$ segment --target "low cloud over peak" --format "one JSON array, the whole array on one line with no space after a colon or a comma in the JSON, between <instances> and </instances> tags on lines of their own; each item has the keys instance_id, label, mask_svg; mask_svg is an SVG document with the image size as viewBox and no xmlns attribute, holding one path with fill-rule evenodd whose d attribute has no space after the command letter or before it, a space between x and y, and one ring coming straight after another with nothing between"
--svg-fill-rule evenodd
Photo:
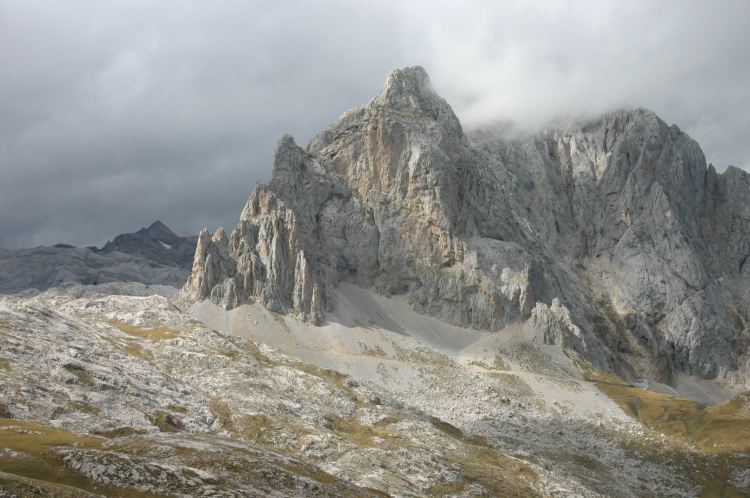
<instances>
[{"instance_id":1,"label":"low cloud over peak","mask_svg":"<svg viewBox=\"0 0 750 498\"><path fill-rule=\"evenodd\" d=\"M519 129L534 130L564 116L586 118L623 106L645 106L692 134L720 171L730 164L750 168L750 149L745 142L750 118L750 65L743 63L750 48L746 27L750 6L747 2L505 2L443 3L423 2L255 2L50 2L18 0L0 4L0 61L7 69L0 78L0 247L18 247L67 242L81 245L100 244L117 233L131 231L159 217L179 234L195 233L203 226L234 226L240 208L253 184L270 176L272 151L280 135L289 132L302 144L343 111L376 95L390 69L418 64L427 68L434 86L468 127L499 120L513 122Z\"/></svg>"}]
</instances>

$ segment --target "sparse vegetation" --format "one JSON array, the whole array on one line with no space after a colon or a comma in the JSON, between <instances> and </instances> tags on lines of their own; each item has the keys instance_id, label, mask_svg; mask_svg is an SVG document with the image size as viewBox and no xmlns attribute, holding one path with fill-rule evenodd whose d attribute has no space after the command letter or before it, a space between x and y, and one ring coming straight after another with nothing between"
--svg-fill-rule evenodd
<instances>
[{"instance_id":1,"label":"sparse vegetation","mask_svg":"<svg viewBox=\"0 0 750 498\"><path fill-rule=\"evenodd\" d=\"M96 385L96 382L93 376L83 367L79 365L70 363L64 365L63 368L72 374L77 377L80 382L88 386L92 387Z\"/></svg>"},{"instance_id":2,"label":"sparse vegetation","mask_svg":"<svg viewBox=\"0 0 750 498\"><path fill-rule=\"evenodd\" d=\"M101 410L87 403L83 402L75 401L69 403L70 407L75 410L84 412L95 416L99 416L101 414Z\"/></svg>"},{"instance_id":3,"label":"sparse vegetation","mask_svg":"<svg viewBox=\"0 0 750 498\"><path fill-rule=\"evenodd\" d=\"M234 361L239 361L241 356L240 352L235 349L227 348L223 347L221 348L217 348L214 350L216 354L224 356Z\"/></svg>"},{"instance_id":4,"label":"sparse vegetation","mask_svg":"<svg viewBox=\"0 0 750 498\"><path fill-rule=\"evenodd\" d=\"M439 430L455 438L459 439L463 439L464 435L462 431L451 424L447 422L441 420L436 417L431 417L430 421L433 426Z\"/></svg>"},{"instance_id":5,"label":"sparse vegetation","mask_svg":"<svg viewBox=\"0 0 750 498\"><path fill-rule=\"evenodd\" d=\"M153 328L145 329L122 322L114 320L109 323L127 334L135 337L146 338L153 341L168 340L180 337L180 332L178 331L161 325Z\"/></svg>"},{"instance_id":6,"label":"sparse vegetation","mask_svg":"<svg viewBox=\"0 0 750 498\"><path fill-rule=\"evenodd\" d=\"M487 496L508 497L522 498L540 495L534 486L538 479L538 475L529 465L509 457L493 449L476 445L467 453L449 453L444 455L447 461L459 465L461 469L459 479L436 484L427 489L427 495L443 497L463 495L470 486L478 484L484 488Z\"/></svg>"},{"instance_id":7,"label":"sparse vegetation","mask_svg":"<svg viewBox=\"0 0 750 498\"><path fill-rule=\"evenodd\" d=\"M354 327L356 327L366 329L372 328L364 324L359 320L355 318L353 323Z\"/></svg>"},{"instance_id":8,"label":"sparse vegetation","mask_svg":"<svg viewBox=\"0 0 750 498\"><path fill-rule=\"evenodd\" d=\"M644 436L599 398L592 400L589 415L578 413L572 384L558 404L545 401L529 387L538 383L577 381L565 367L555 367L556 352L531 344L509 346L495 354L490 347L466 370L449 355L416 339L398 338L398 358L370 359L352 356L342 360L353 376L299 361L289 356L193 322L180 322L172 314L152 315L152 323L179 324L174 334L144 327L140 333L121 333L97 310L91 327L75 327L78 302L64 328L51 325L49 334L40 327L34 341L24 345L26 356L2 354L12 362L8 378L9 405L16 416L30 412L33 416L96 432L101 450L80 445L44 451L63 474L82 462L111 479L125 476L118 485L128 485L129 468L151 479L160 462L166 462L183 477L204 481L218 490L232 489L226 476L241 476L253 483L271 481L278 489L303 495L346 482L366 482L392 494L439 496L535 496L556 485L567 493L577 485L603 494L622 485L637 495L653 496L663 481L688 494L738 497L736 469L749 466L732 448L706 448L719 421L744 438L736 423L746 406L744 398L715 409L680 412L681 401L661 402L617 377L590 369L578 356L569 356L589 380L622 389L626 412L651 427ZM52 366L58 387L67 392L46 413L39 396L26 405L20 390L20 371L29 385L43 393L45 378L28 367L48 343L61 348L65 360ZM41 484L84 489L103 495L139 496L92 482L78 469L79 486L72 481ZM684 436L660 437L681 428L669 415L690 419L699 416L711 424L683 426ZM392 346L359 344L364 355L385 356ZM163 494L189 492L173 480L167 487L142 487ZM109 409L105 389L111 389L126 402ZM258 454L267 451L279 460L270 468ZM16 477L13 486L27 486L28 477ZM77 354L65 354L74 336ZM385 375L363 380L374 368ZM5 451L0 459L25 457ZM300 457L331 472L297 461ZM365 496L369 490L359 489L352 495ZM0 415L11 415L10 411L0 406ZM537 475L534 464L546 469ZM505 455L510 452L529 463ZM337 488L334 496L347 496Z\"/></svg>"},{"instance_id":9,"label":"sparse vegetation","mask_svg":"<svg viewBox=\"0 0 750 498\"><path fill-rule=\"evenodd\" d=\"M185 428L179 418L171 413L161 410L157 410L146 415L148 419L154 426L158 427L161 432L180 432Z\"/></svg>"},{"instance_id":10,"label":"sparse vegetation","mask_svg":"<svg viewBox=\"0 0 750 498\"><path fill-rule=\"evenodd\" d=\"M534 393L533 389L520 377L516 374L504 372L490 372L488 375L498 380L507 387L511 389L512 393L519 396L532 396Z\"/></svg>"},{"instance_id":11,"label":"sparse vegetation","mask_svg":"<svg viewBox=\"0 0 750 498\"><path fill-rule=\"evenodd\" d=\"M324 417L334 432L345 436L358 446L363 447L369 447L390 448L408 446L412 444L410 438L400 432L389 430L389 428L394 422L377 424L372 427L363 426L354 416L348 419L342 418L334 414L328 414Z\"/></svg>"},{"instance_id":12,"label":"sparse vegetation","mask_svg":"<svg viewBox=\"0 0 750 498\"><path fill-rule=\"evenodd\" d=\"M547 353L534 344L529 342L524 342L500 349L499 354L506 358L516 362L523 369L530 372L553 377L569 377L574 376L574 373L565 368L557 362Z\"/></svg>"},{"instance_id":13,"label":"sparse vegetation","mask_svg":"<svg viewBox=\"0 0 750 498\"><path fill-rule=\"evenodd\" d=\"M231 431L234 429L231 410L227 403L219 398L212 398L209 404L209 408L213 415L219 422L224 429Z\"/></svg>"},{"instance_id":14,"label":"sparse vegetation","mask_svg":"<svg viewBox=\"0 0 750 498\"><path fill-rule=\"evenodd\" d=\"M500 354L496 354L493 361L492 365L489 365L485 362L481 360L475 360L469 361L469 365L479 367L485 370L494 371L507 371L511 370L510 366L506 363L504 359Z\"/></svg>"},{"instance_id":15,"label":"sparse vegetation","mask_svg":"<svg viewBox=\"0 0 750 498\"><path fill-rule=\"evenodd\" d=\"M12 415L10 411L4 404L0 403L0 418L3 418L8 419L12 418Z\"/></svg>"},{"instance_id":16,"label":"sparse vegetation","mask_svg":"<svg viewBox=\"0 0 750 498\"><path fill-rule=\"evenodd\" d=\"M115 429L96 431L92 434L96 435L111 439L146 433L146 431L142 429L137 429L130 427L120 427Z\"/></svg>"},{"instance_id":17,"label":"sparse vegetation","mask_svg":"<svg viewBox=\"0 0 750 498\"><path fill-rule=\"evenodd\" d=\"M654 430L682 440L706 452L713 453L746 452L750 451L750 397L747 393L740 394L723 403L706 408L694 401L674 396L667 395L634 386L618 377L604 372L594 371L585 374L586 380L594 381L600 389L618 404L627 414Z\"/></svg>"},{"instance_id":18,"label":"sparse vegetation","mask_svg":"<svg viewBox=\"0 0 750 498\"><path fill-rule=\"evenodd\" d=\"M379 357L385 357L386 353L385 352L380 345L376 345L373 347L367 345L367 344L361 342L357 342L360 347L363 355Z\"/></svg>"},{"instance_id":19,"label":"sparse vegetation","mask_svg":"<svg viewBox=\"0 0 750 498\"><path fill-rule=\"evenodd\" d=\"M510 370L510 366L508 365L500 354L496 354L494 360L493 367L495 370L499 370L504 371Z\"/></svg>"},{"instance_id":20,"label":"sparse vegetation","mask_svg":"<svg viewBox=\"0 0 750 498\"><path fill-rule=\"evenodd\" d=\"M189 411L184 406L172 404L170 404L166 407L169 411L177 413L185 414Z\"/></svg>"},{"instance_id":21,"label":"sparse vegetation","mask_svg":"<svg viewBox=\"0 0 750 498\"><path fill-rule=\"evenodd\" d=\"M427 364L431 366L442 367L455 367L456 365L453 359L444 353L426 347L420 346L408 349L401 346L393 341L393 345L396 359L407 362Z\"/></svg>"},{"instance_id":22,"label":"sparse vegetation","mask_svg":"<svg viewBox=\"0 0 750 498\"><path fill-rule=\"evenodd\" d=\"M103 338L116 348L126 354L148 361L152 361L153 359L151 352L145 349L138 344L138 341L132 338L107 336Z\"/></svg>"},{"instance_id":23,"label":"sparse vegetation","mask_svg":"<svg viewBox=\"0 0 750 498\"><path fill-rule=\"evenodd\" d=\"M70 496L83 495L80 490L111 496L126 496L142 497L149 496L132 489L114 488L93 482L66 466L59 455L52 450L63 447L100 448L105 439L91 436L81 436L65 430L54 428L33 422L0 418L0 446L18 453L23 457L0 456L0 467L2 471L15 477L8 478L4 477L0 478L0 486L4 487L6 482L17 489L25 490L36 489L51 496Z\"/></svg>"},{"instance_id":24,"label":"sparse vegetation","mask_svg":"<svg viewBox=\"0 0 750 498\"><path fill-rule=\"evenodd\" d=\"M272 419L263 414L243 414L233 421L233 433L246 440L264 444L268 444L273 442L273 433L279 428Z\"/></svg>"},{"instance_id":25,"label":"sparse vegetation","mask_svg":"<svg viewBox=\"0 0 750 498\"><path fill-rule=\"evenodd\" d=\"M286 332L291 334L291 330L287 324L285 315L282 314L275 311L273 311L269 310L269 312L273 318Z\"/></svg>"}]
</instances>

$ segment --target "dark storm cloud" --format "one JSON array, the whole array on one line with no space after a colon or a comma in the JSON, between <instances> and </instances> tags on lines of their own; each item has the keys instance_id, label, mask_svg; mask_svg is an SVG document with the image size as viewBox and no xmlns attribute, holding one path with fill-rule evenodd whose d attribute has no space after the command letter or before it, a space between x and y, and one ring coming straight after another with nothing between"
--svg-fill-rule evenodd
<instances>
[{"instance_id":1,"label":"dark storm cloud","mask_svg":"<svg viewBox=\"0 0 750 498\"><path fill-rule=\"evenodd\" d=\"M53 243L100 244L110 236L135 229L159 218L180 233L195 233L200 227L233 226L253 183L269 178L273 150L280 135L289 131L303 144L344 110L373 97L390 68L422 63L432 75L433 82L468 126L490 120L509 120L528 130L565 115L591 116L622 105L648 106L693 135L720 170L729 163L750 166L750 149L747 145L750 67L745 61L750 48L745 31L750 9L748 2L627 2L606 4L583 2L437 4L425 2L405 4L373 2L53 2L4 1L0 11L0 247L18 247Z\"/></svg>"}]
</instances>

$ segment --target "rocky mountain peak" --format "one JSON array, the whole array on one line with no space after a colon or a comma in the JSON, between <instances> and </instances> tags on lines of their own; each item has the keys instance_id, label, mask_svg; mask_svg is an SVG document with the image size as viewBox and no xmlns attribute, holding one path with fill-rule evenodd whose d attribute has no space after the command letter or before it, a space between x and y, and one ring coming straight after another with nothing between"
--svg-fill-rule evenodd
<instances>
[{"instance_id":1,"label":"rocky mountain peak","mask_svg":"<svg viewBox=\"0 0 750 498\"><path fill-rule=\"evenodd\" d=\"M179 238L173 231L160 221L158 220L151 224L148 228L142 228L137 232L145 235L152 240L157 242L161 241L167 244L172 244Z\"/></svg>"},{"instance_id":2,"label":"rocky mountain peak","mask_svg":"<svg viewBox=\"0 0 750 498\"><path fill-rule=\"evenodd\" d=\"M462 133L460 123L448 103L436 93L432 85L428 73L420 66L414 66L392 71L387 77L383 88L378 96L373 101L374 105L409 113L417 112L423 114L436 121L440 122L453 133Z\"/></svg>"},{"instance_id":3,"label":"rocky mountain peak","mask_svg":"<svg viewBox=\"0 0 750 498\"><path fill-rule=\"evenodd\" d=\"M164 265L181 267L187 269L191 268L195 248L196 236L180 237L162 222L157 220L146 228L142 228L136 232L119 235L112 240L107 242L98 252L102 253L119 252L141 256Z\"/></svg>"},{"instance_id":4,"label":"rocky mountain peak","mask_svg":"<svg viewBox=\"0 0 750 498\"><path fill-rule=\"evenodd\" d=\"M293 137L286 133L279 141L274 153L273 166L272 181L279 182L283 182L294 178L298 175L298 171L301 166L304 153L297 145Z\"/></svg>"},{"instance_id":5,"label":"rocky mountain peak","mask_svg":"<svg viewBox=\"0 0 750 498\"><path fill-rule=\"evenodd\" d=\"M645 109L615 112L593 125L512 140L490 130L467 137L449 105L435 93L423 68L413 67L390 72L382 92L369 103L346 113L302 150L289 135L280 139L270 183L255 188L232 235L202 236L192 276L181 293L182 300L193 301L209 298L227 308L255 299L270 309L319 324L333 305L332 292L343 281L386 294L402 294L416 310L457 325L494 331L522 323L534 329L540 341L557 343L599 367L630 378L647 377L669 382L681 371L730 382L748 382L750 303L750 218L747 173L732 169L723 175L707 169L701 148L688 136Z\"/></svg>"},{"instance_id":6,"label":"rocky mountain peak","mask_svg":"<svg viewBox=\"0 0 750 498\"><path fill-rule=\"evenodd\" d=\"M410 106L419 108L428 101L440 99L432 87L429 76L422 66L414 66L401 69L397 69L390 72L387 77L383 88L377 99L382 105L389 105L396 108Z\"/></svg>"}]
</instances>

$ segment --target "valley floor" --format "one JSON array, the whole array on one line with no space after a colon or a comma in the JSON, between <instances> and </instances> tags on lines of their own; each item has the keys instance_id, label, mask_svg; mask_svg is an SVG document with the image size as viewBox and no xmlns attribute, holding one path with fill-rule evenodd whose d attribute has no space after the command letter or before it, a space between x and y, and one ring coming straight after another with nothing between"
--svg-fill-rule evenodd
<instances>
[{"instance_id":1,"label":"valley floor","mask_svg":"<svg viewBox=\"0 0 750 498\"><path fill-rule=\"evenodd\" d=\"M458 328L413 312L406 303L343 284L338 290L335 310L323 327L313 327L252 304L228 312L206 301L181 311L163 297L99 295L82 291L49 292L33 297L0 297L0 496L622 496L744 496L750 493L750 404L748 396L683 379L684 389L719 402L708 408L695 401L638 387L593 369L554 346L538 345L523 324L491 335Z\"/></svg>"}]
</instances>

